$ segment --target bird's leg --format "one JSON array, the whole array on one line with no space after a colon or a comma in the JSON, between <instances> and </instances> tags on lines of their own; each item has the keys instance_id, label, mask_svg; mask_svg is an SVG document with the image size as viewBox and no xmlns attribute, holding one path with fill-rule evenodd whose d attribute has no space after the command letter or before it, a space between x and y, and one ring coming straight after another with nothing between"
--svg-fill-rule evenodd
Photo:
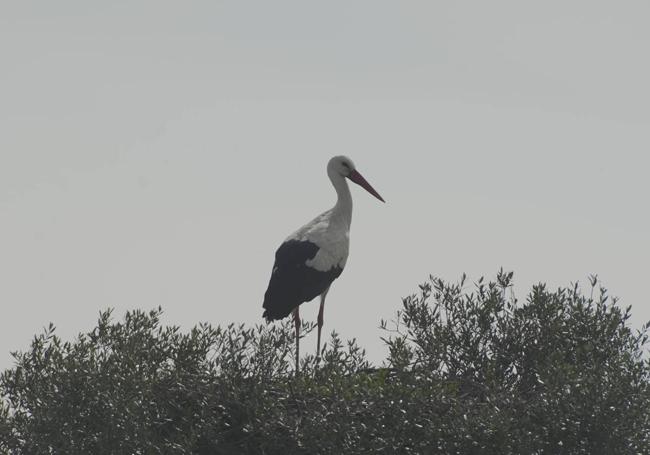
<instances>
[{"instance_id":1,"label":"bird's leg","mask_svg":"<svg viewBox=\"0 0 650 455\"><path fill-rule=\"evenodd\" d=\"M295 371L296 377L299 373L299 366L300 354L299 347L300 331L301 323L299 313L299 305L293 311L294 322L295 326L295 339L296 343L295 364Z\"/></svg>"},{"instance_id":2,"label":"bird's leg","mask_svg":"<svg viewBox=\"0 0 650 455\"><path fill-rule=\"evenodd\" d=\"M328 292L329 288L321 295L321 299L317 323L318 327L317 338L317 353L316 360L318 361L320 360L321 334L321 330L323 325L324 319L323 317L324 313L324 308L325 298Z\"/></svg>"}]
</instances>

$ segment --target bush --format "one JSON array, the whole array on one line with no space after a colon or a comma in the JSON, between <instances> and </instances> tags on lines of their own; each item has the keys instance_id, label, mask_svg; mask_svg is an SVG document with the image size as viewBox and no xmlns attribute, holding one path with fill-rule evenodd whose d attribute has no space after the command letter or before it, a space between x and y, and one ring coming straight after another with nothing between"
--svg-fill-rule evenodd
<instances>
[{"instance_id":1,"label":"bush","mask_svg":"<svg viewBox=\"0 0 650 455\"><path fill-rule=\"evenodd\" d=\"M482 279L468 292L464 279L453 285L434 278L420 286L419 294L408 297L392 323L382 322L389 354L383 366L372 367L354 340L344 343L334 332L319 363L311 354L301 358L301 375L293 372L293 323L251 327L230 325L224 328L202 324L187 333L160 324L161 310L128 312L122 322L113 322L110 310L101 314L96 328L71 342L61 342L52 325L34 340L28 352L14 354L17 364L0 375L0 451L19 454L46 453L126 453L271 454L356 453L641 454L650 453L650 362L645 359L649 324L636 333L628 327L630 308L622 310L593 279L590 297L582 295L577 285L551 292L543 285L535 286L524 304L518 303L509 293L512 274L499 273L495 282L484 283ZM305 334L313 329L313 324L303 324Z\"/></svg>"}]
</instances>

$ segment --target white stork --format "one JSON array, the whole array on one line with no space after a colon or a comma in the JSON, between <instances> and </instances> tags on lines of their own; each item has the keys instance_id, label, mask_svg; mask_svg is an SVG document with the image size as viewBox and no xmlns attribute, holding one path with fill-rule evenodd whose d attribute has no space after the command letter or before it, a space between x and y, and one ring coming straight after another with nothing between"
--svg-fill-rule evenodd
<instances>
[{"instance_id":1,"label":"white stork","mask_svg":"<svg viewBox=\"0 0 650 455\"><path fill-rule=\"evenodd\" d=\"M299 305L320 296L320 307L318 317L317 358L320 357L320 346L325 298L332 283L342 272L347 260L349 249L349 235L352 213L352 200L347 178L359 185L384 203L382 198L357 170L351 160L344 156L335 156L328 162L327 173L337 193L337 202L333 208L323 213L290 235L277 250L269 284L264 297L263 307L265 310L263 314L267 321L282 319L293 312L296 335L296 372L299 372L299 336L300 326Z\"/></svg>"}]
</instances>

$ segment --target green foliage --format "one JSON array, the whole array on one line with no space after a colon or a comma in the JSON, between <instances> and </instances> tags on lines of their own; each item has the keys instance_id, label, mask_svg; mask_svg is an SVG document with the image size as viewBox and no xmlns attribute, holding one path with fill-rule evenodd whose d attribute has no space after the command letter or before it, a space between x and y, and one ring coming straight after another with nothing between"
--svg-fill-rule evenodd
<instances>
[{"instance_id":1,"label":"green foliage","mask_svg":"<svg viewBox=\"0 0 650 455\"><path fill-rule=\"evenodd\" d=\"M71 342L61 342L52 325L34 339L28 352L14 354L17 364L0 376L0 453L58 453L337 454L341 453L486 454L641 454L650 453L650 363L647 359L648 325L636 332L629 328L630 308L622 310L592 278L591 296L583 296L577 286L549 292L544 285L535 286L523 305L510 296L512 274L500 273L495 281L467 286L464 279L453 285L434 278L420 286L420 292L403 300L403 306L392 323L382 322L388 354L384 366L372 367L354 340L344 343L334 332L319 362L311 354L301 358L301 375L293 372L293 323L249 327L230 325L224 328L202 324L187 333L160 324L161 310L128 312L122 322L113 321L110 310L101 314L96 328ZM304 335L313 329L313 324L303 323Z\"/></svg>"}]
</instances>

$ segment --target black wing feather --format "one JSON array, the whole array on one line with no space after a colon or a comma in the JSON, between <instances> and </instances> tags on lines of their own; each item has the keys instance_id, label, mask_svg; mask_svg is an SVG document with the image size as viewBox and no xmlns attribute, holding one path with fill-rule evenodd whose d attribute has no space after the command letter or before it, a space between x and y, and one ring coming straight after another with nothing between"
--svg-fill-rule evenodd
<instances>
[{"instance_id":1,"label":"black wing feather","mask_svg":"<svg viewBox=\"0 0 650 455\"><path fill-rule=\"evenodd\" d=\"M270 321L283 318L289 315L293 309L302 303L309 301L322 294L342 272L342 267L334 267L328 271L324 272L316 270L306 265L306 261L315 257L319 250L318 245L308 241L290 240L283 243L276 252L273 270L267 290L265 294L263 306L264 310L263 317Z\"/></svg>"}]
</instances>

